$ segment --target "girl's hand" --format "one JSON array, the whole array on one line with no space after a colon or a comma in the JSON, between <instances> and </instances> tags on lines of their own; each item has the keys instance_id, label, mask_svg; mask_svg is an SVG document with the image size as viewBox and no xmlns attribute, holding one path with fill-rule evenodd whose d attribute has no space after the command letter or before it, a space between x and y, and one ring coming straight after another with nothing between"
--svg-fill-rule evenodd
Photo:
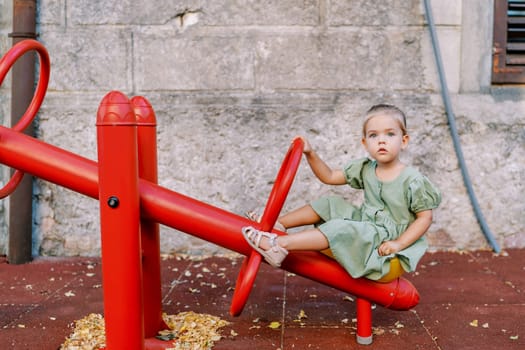
<instances>
[{"instance_id":1,"label":"girl's hand","mask_svg":"<svg viewBox=\"0 0 525 350\"><path fill-rule=\"evenodd\" d=\"M407 229L395 240L383 242L378 248L378 252L380 256L384 256L398 253L400 251L410 246L421 237L423 236L430 226L432 222L432 209L417 212L415 221L411 223Z\"/></svg>"},{"instance_id":2,"label":"girl's hand","mask_svg":"<svg viewBox=\"0 0 525 350\"><path fill-rule=\"evenodd\" d=\"M383 242L378 248L378 252L380 256L384 256L398 253L400 251L413 244L417 240L424 235L430 226L432 222L432 209L417 212L416 215L416 220L410 224L406 231L401 234L396 240Z\"/></svg>"},{"instance_id":3,"label":"girl's hand","mask_svg":"<svg viewBox=\"0 0 525 350\"><path fill-rule=\"evenodd\" d=\"M400 251L402 248L402 244L396 241L386 241L381 244L378 249L378 252L380 256L386 256L388 255L395 254Z\"/></svg>"},{"instance_id":4,"label":"girl's hand","mask_svg":"<svg viewBox=\"0 0 525 350\"><path fill-rule=\"evenodd\" d=\"M319 156L313 149L307 139L303 136L298 136L293 139L301 139L303 142L303 153L308 163L314 174L322 183L332 185L342 185L346 184L346 179L342 169L333 169L328 166Z\"/></svg>"},{"instance_id":5,"label":"girl's hand","mask_svg":"<svg viewBox=\"0 0 525 350\"><path fill-rule=\"evenodd\" d=\"M303 142L303 153L306 154L310 153L312 150L312 148L310 144L307 139L303 136L297 136L293 139L297 139L298 138L302 140Z\"/></svg>"}]
</instances>

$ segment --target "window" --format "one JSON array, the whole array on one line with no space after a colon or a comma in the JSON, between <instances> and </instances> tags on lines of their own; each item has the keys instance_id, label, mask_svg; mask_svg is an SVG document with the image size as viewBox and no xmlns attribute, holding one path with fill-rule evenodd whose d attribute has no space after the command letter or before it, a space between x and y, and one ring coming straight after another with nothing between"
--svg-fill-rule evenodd
<instances>
[{"instance_id":1,"label":"window","mask_svg":"<svg viewBox=\"0 0 525 350\"><path fill-rule=\"evenodd\" d=\"M493 58L492 82L496 84L525 83L525 0L494 0L494 35Z\"/></svg>"}]
</instances>

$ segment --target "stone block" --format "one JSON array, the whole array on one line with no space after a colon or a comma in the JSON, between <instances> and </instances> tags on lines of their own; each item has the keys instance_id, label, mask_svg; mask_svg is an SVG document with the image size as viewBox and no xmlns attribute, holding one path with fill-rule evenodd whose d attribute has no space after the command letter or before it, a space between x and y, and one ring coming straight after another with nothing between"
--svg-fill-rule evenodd
<instances>
[{"instance_id":1,"label":"stone block","mask_svg":"<svg viewBox=\"0 0 525 350\"><path fill-rule=\"evenodd\" d=\"M280 1L276 0L256 1L243 0L237 1L220 0L216 1L192 0L175 1L164 0L148 2L128 0L115 2L101 1L90 1L80 6L72 6L71 10L71 24L76 25L109 24L114 25L160 25L180 21L184 14L191 12L201 14L203 25L216 26L251 26L256 25L265 26L269 25L278 26L318 25L319 13L319 0L300 0Z\"/></svg>"},{"instance_id":2,"label":"stone block","mask_svg":"<svg viewBox=\"0 0 525 350\"><path fill-rule=\"evenodd\" d=\"M460 84L461 62L461 31L457 28L452 27L448 28L437 28L437 34L440 51L439 51L448 89L450 93L455 93L459 92ZM430 33L428 31L422 37L421 46L422 48L420 58L423 69L423 86L430 90L439 92L441 89L434 49L432 45Z\"/></svg>"},{"instance_id":3,"label":"stone block","mask_svg":"<svg viewBox=\"0 0 525 350\"><path fill-rule=\"evenodd\" d=\"M179 1L175 2L167 0L153 1L143 1L126 0L122 1L87 1L82 3L82 6L72 6L69 11L69 23L74 26L99 25L159 25L167 22L181 12L188 6L192 6L196 1Z\"/></svg>"},{"instance_id":4,"label":"stone block","mask_svg":"<svg viewBox=\"0 0 525 350\"><path fill-rule=\"evenodd\" d=\"M204 2L199 9L204 15L204 24L212 26L314 26L319 24L320 8L320 0L296 0L282 1L276 0L254 1L246 0L236 1L221 0Z\"/></svg>"},{"instance_id":5,"label":"stone block","mask_svg":"<svg viewBox=\"0 0 525 350\"><path fill-rule=\"evenodd\" d=\"M394 26L420 25L423 20L423 15L419 6L420 0L407 0L403 1L391 0L360 0L356 1L340 0L327 1L327 24L331 26L356 26L360 27L373 26L382 26L380 27Z\"/></svg>"},{"instance_id":6,"label":"stone block","mask_svg":"<svg viewBox=\"0 0 525 350\"><path fill-rule=\"evenodd\" d=\"M38 4L41 6L37 6L38 18L38 22L40 26L45 25L59 26L64 27L66 24L66 5L64 0L47 0ZM73 9L77 9L81 6L72 6Z\"/></svg>"},{"instance_id":7,"label":"stone block","mask_svg":"<svg viewBox=\"0 0 525 350\"><path fill-rule=\"evenodd\" d=\"M466 1L448 0L430 0L430 4L435 24L439 26L458 26L462 24L463 3ZM486 3L481 6L490 6ZM478 1L480 4L482 3Z\"/></svg>"},{"instance_id":8,"label":"stone block","mask_svg":"<svg viewBox=\"0 0 525 350\"><path fill-rule=\"evenodd\" d=\"M12 25L13 9L12 3L8 1L1 1L0 4L0 30L3 31L5 30L12 29Z\"/></svg>"},{"instance_id":9,"label":"stone block","mask_svg":"<svg viewBox=\"0 0 525 350\"><path fill-rule=\"evenodd\" d=\"M184 35L162 35L147 33L138 33L135 37L136 72L135 77L138 90L228 90L253 89L255 84L253 63L254 59L253 43L250 38L231 35L210 35L206 36L189 34L187 31Z\"/></svg>"},{"instance_id":10,"label":"stone block","mask_svg":"<svg viewBox=\"0 0 525 350\"><path fill-rule=\"evenodd\" d=\"M463 10L461 45L461 71L460 86L461 92L472 93L485 91L491 86L493 33L492 26L486 26L493 22L493 18L492 11L487 11L487 4L476 0L468 0L462 2Z\"/></svg>"},{"instance_id":11,"label":"stone block","mask_svg":"<svg viewBox=\"0 0 525 350\"><path fill-rule=\"evenodd\" d=\"M131 37L128 31L122 30L109 30L92 28L88 29L62 31L46 30L40 37L40 41L46 46L51 58L51 74L49 86L49 90L71 91L122 90L131 90L131 72L129 68L131 64Z\"/></svg>"},{"instance_id":12,"label":"stone block","mask_svg":"<svg viewBox=\"0 0 525 350\"><path fill-rule=\"evenodd\" d=\"M356 30L332 31L325 33L290 33L286 35L274 35L260 38L257 44L257 56L256 66L257 84L262 90L295 89L309 90L314 89L330 90L335 89L348 89L367 90L381 88L392 90L416 89L423 84L423 67L421 61L416 58L420 56L420 40L421 32L417 30L388 30L363 28Z\"/></svg>"}]
</instances>

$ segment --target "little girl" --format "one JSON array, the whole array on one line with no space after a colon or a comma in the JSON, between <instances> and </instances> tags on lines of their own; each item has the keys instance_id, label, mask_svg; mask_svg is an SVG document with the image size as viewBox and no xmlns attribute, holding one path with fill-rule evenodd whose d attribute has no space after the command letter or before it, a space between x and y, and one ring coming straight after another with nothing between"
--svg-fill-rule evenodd
<instances>
[{"instance_id":1,"label":"little girl","mask_svg":"<svg viewBox=\"0 0 525 350\"><path fill-rule=\"evenodd\" d=\"M277 220L275 228L284 231L289 228L314 224L314 228L287 235L280 235L259 231L252 227L243 227L243 234L248 243L265 258L270 265L278 268L290 250L320 250L330 249L334 257L354 278L365 277L376 281L389 272L391 259L397 256L403 269L408 272L413 271L428 246L424 236L432 221L432 210L440 204L441 198L440 192L429 180L415 169L404 165L399 157L402 150L407 149L409 138L406 129L406 118L401 110L392 105L380 104L372 107L367 112L363 126L362 143L370 157L352 161L342 169L332 169L318 156L305 138L303 152L315 176L323 183L333 185L347 184L354 188L364 190L364 203L358 208L338 197L324 197L282 216Z\"/></svg>"}]
</instances>

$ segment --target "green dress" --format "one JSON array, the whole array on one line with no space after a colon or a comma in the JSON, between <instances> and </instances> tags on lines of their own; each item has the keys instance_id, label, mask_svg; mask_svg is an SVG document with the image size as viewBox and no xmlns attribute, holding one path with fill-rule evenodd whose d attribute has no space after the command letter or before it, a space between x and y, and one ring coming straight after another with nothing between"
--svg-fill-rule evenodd
<instances>
[{"instance_id":1,"label":"green dress","mask_svg":"<svg viewBox=\"0 0 525 350\"><path fill-rule=\"evenodd\" d=\"M364 190L364 201L361 207L356 207L338 196L324 197L312 202L311 206L322 219L317 227L327 238L334 257L354 278L365 277L374 280L378 280L389 272L391 259L397 255L404 270L408 272L414 271L418 262L425 252L428 246L424 235L410 246L394 255L380 256L377 249L382 242L397 239L415 219L418 212L435 208L440 204L441 198L440 192L429 180L414 168L406 167L398 177L391 181L380 181L377 177L375 171L377 164L374 160L363 158L351 162L343 169L347 183L354 188Z\"/></svg>"}]
</instances>

